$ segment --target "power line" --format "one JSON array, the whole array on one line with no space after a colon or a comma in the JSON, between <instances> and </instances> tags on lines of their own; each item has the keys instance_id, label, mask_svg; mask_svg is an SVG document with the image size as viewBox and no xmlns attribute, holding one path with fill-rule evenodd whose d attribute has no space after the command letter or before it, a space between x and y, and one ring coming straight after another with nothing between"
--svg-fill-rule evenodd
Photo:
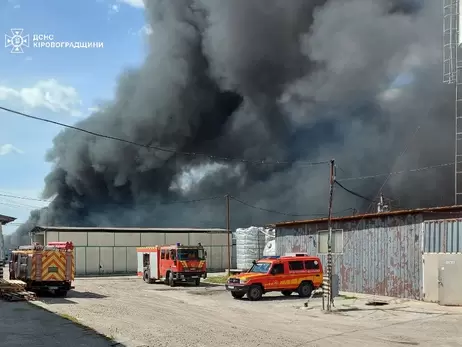
<instances>
[{"instance_id":1,"label":"power line","mask_svg":"<svg viewBox=\"0 0 462 347\"><path fill-rule=\"evenodd\" d=\"M29 197L19 196L7 194L0 193L0 197L5 197L18 199L34 201L47 202L51 202L51 201L43 199L33 198Z\"/></svg>"},{"instance_id":2,"label":"power line","mask_svg":"<svg viewBox=\"0 0 462 347\"><path fill-rule=\"evenodd\" d=\"M187 200L174 200L148 204L130 203L108 203L106 204L102 203L102 205L108 206L112 205L121 206L127 205L132 206L154 206L167 205L182 204L199 202L211 200L221 199L224 197L220 195L221 196L214 196L202 198ZM8 197L18 199L35 201L39 201L51 203L52 201L45 200L22 196L11 195L7 194L0 194L0 197ZM47 206L33 206L13 203L9 205L21 206L35 208L39 209L44 208ZM7 204L6 202L1 204Z\"/></svg>"},{"instance_id":3,"label":"power line","mask_svg":"<svg viewBox=\"0 0 462 347\"><path fill-rule=\"evenodd\" d=\"M7 202L0 202L1 205L3 205L11 207L18 207L32 209L39 209L43 207L37 206L35 206L23 204L18 204Z\"/></svg>"},{"instance_id":4,"label":"power line","mask_svg":"<svg viewBox=\"0 0 462 347\"><path fill-rule=\"evenodd\" d=\"M230 196L231 199L239 203L248 207L270 213L278 214L293 217L324 217L327 215L325 214L304 214L288 213L274 210L268 209L253 205L249 203L239 199L233 196ZM334 214L337 214L352 210L355 210L352 208L348 208L343 210L335 212Z\"/></svg>"},{"instance_id":5,"label":"power line","mask_svg":"<svg viewBox=\"0 0 462 347\"><path fill-rule=\"evenodd\" d=\"M407 151L410 146L414 140L417 134L420 129L420 125L418 125L415 130L412 136L405 146L403 150L398 155L396 159L397 162ZM375 201L378 199L384 187L390 178L393 174L393 172L390 172L384 176L386 176L386 178L378 191ZM370 211L374 203L374 199L370 204L365 214L357 221L358 225L359 225L364 218L366 214ZM342 245L343 248L351 242L351 239L349 239L346 245ZM419 168L422 172L424 168ZM429 169L431 167L426 167L425 169Z\"/></svg>"},{"instance_id":6,"label":"power line","mask_svg":"<svg viewBox=\"0 0 462 347\"><path fill-rule=\"evenodd\" d=\"M453 162L447 163L430 166L411 169L392 172L364 176L345 178L335 180L338 182L341 182L359 180L363 180L377 178L384 177L401 174L415 172L419 172L443 167L447 167L455 165L454 161ZM458 163L462 163L462 162L456 162Z\"/></svg>"},{"instance_id":7,"label":"power line","mask_svg":"<svg viewBox=\"0 0 462 347\"><path fill-rule=\"evenodd\" d=\"M369 202L374 202L374 201L368 198L345 187L341 184L335 180L334 183L338 185L341 188L347 192L355 196L365 200Z\"/></svg>"},{"instance_id":8,"label":"power line","mask_svg":"<svg viewBox=\"0 0 462 347\"><path fill-rule=\"evenodd\" d=\"M138 143L133 141L109 135L106 135L74 126L44 118L34 116L20 112L15 110L0 106L0 110L12 113L24 117L56 125L78 131L91 135L116 141L136 146L160 151L185 156L200 156L219 161L232 161L250 164L265 165L271 165L295 164L305 166L315 166L329 163L329 161L308 162L298 161L268 161L263 159L261 160L250 160L241 158L221 157L204 153L188 152L178 151L174 149L165 148L157 146L153 146L151 143L145 144Z\"/></svg>"},{"instance_id":9,"label":"power line","mask_svg":"<svg viewBox=\"0 0 462 347\"><path fill-rule=\"evenodd\" d=\"M303 217L316 216L325 215L323 214L313 214L309 215L305 214L299 214L282 212L274 210L264 208L253 205L237 198L233 196L230 196L231 199L241 204L251 208L260 210L266 212L277 214L294 217Z\"/></svg>"}]
</instances>

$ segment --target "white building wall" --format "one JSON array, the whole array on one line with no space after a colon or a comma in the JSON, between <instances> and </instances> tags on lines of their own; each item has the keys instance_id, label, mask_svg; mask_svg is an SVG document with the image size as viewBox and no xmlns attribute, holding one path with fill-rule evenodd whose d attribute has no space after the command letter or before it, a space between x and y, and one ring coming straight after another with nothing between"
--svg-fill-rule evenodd
<instances>
[{"instance_id":1,"label":"white building wall","mask_svg":"<svg viewBox=\"0 0 462 347\"><path fill-rule=\"evenodd\" d=\"M131 274L135 274L137 270L137 247L181 243L187 245L197 245L200 241L207 253L208 270L222 271L228 267L227 248L227 233L165 232L114 232L86 231L81 232L59 231L46 231L44 235L45 243L55 241L73 241L75 248L76 275Z\"/></svg>"}]
</instances>

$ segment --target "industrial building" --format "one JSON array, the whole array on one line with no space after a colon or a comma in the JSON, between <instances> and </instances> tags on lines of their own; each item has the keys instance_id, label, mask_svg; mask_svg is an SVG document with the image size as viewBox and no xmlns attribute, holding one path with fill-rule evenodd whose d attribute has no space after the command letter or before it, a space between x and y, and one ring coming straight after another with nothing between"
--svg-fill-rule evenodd
<instances>
[{"instance_id":1,"label":"industrial building","mask_svg":"<svg viewBox=\"0 0 462 347\"><path fill-rule=\"evenodd\" d=\"M31 233L31 241L43 244L54 241L70 241L74 243L75 251L76 275L132 274L136 274L137 268L137 258L136 247L162 245L179 243L189 245L202 244L207 252L207 265L208 271L222 271L228 268L228 236L231 247L231 236L226 229L162 228L109 228L87 227L46 227L36 226Z\"/></svg>"},{"instance_id":2,"label":"industrial building","mask_svg":"<svg viewBox=\"0 0 462 347\"><path fill-rule=\"evenodd\" d=\"M457 265L462 263L462 245L462 218L462 206L443 207L396 211L332 218L332 233L333 273L339 276L340 291L406 298L437 302L456 301L462 305L462 298L448 298L450 288L462 287L462 268ZM275 243L277 254L300 252L318 255L325 265L327 260L327 247L328 233L327 218L310 220L286 222L276 224ZM444 277L444 272L450 274L449 270L459 274ZM447 282L444 287L440 285L443 278Z\"/></svg>"}]
</instances>

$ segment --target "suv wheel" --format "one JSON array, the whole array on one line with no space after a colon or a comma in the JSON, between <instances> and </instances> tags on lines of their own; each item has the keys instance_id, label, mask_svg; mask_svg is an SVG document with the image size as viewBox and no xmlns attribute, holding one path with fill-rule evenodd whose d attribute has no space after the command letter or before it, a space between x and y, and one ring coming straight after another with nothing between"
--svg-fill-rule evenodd
<instances>
[{"instance_id":1,"label":"suv wheel","mask_svg":"<svg viewBox=\"0 0 462 347\"><path fill-rule=\"evenodd\" d=\"M297 291L298 291L299 296L304 297L310 297L312 293L313 289L312 284L309 282L304 282L302 283L301 283Z\"/></svg>"},{"instance_id":2,"label":"suv wheel","mask_svg":"<svg viewBox=\"0 0 462 347\"><path fill-rule=\"evenodd\" d=\"M287 290L283 290L281 293L285 296L290 296L292 293L292 291Z\"/></svg>"},{"instance_id":3,"label":"suv wheel","mask_svg":"<svg viewBox=\"0 0 462 347\"><path fill-rule=\"evenodd\" d=\"M247 297L252 301L257 301L261 299L262 298L263 292L262 287L258 285L252 285L249 289L247 293Z\"/></svg>"}]
</instances>

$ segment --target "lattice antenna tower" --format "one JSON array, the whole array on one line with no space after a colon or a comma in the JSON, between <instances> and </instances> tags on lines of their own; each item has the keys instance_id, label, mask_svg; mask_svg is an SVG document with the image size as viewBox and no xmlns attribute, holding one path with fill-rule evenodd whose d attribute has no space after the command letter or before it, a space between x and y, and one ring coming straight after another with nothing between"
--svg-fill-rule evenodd
<instances>
[{"instance_id":1,"label":"lattice antenna tower","mask_svg":"<svg viewBox=\"0 0 462 347\"><path fill-rule=\"evenodd\" d=\"M462 162L462 133L462 63L460 60L462 56L461 52L462 38L459 34L459 27L460 27L462 10L461 5L461 0L443 0L443 82L454 85L455 89L455 125L454 178L454 203L457 205L462 204Z\"/></svg>"}]
</instances>

